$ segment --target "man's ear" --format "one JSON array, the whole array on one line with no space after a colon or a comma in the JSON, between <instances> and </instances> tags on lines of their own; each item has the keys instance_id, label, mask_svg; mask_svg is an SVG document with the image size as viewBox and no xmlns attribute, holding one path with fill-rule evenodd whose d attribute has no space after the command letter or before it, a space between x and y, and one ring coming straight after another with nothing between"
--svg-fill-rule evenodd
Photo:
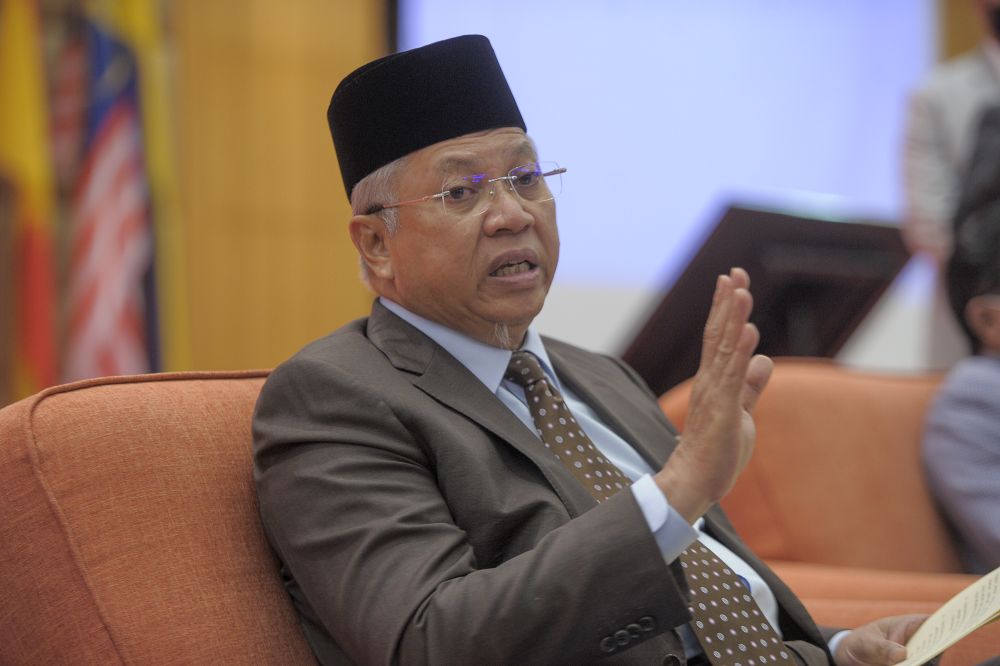
<instances>
[{"instance_id":1,"label":"man's ear","mask_svg":"<svg viewBox=\"0 0 1000 666\"><path fill-rule=\"evenodd\" d=\"M356 215L351 218L349 225L349 232L353 243L357 249L362 260L367 267L370 276L377 279L391 281L394 275L391 259L387 244L388 231L382 219L376 213L366 215Z\"/></svg>"},{"instance_id":2,"label":"man's ear","mask_svg":"<svg viewBox=\"0 0 1000 666\"><path fill-rule=\"evenodd\" d=\"M967 323L979 340L983 349L991 351L1000 351L1000 298L996 295L982 295L972 298L967 304L965 310L965 318Z\"/></svg>"}]
</instances>

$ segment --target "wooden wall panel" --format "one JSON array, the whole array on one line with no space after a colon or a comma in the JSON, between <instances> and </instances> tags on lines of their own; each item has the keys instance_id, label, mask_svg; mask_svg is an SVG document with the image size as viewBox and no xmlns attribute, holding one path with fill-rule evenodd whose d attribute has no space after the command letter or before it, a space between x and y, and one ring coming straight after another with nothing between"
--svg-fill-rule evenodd
<instances>
[{"instance_id":1,"label":"wooden wall panel","mask_svg":"<svg viewBox=\"0 0 1000 666\"><path fill-rule=\"evenodd\" d=\"M943 61L973 48L978 44L984 33L984 26L977 7L980 0L937 0L938 26L939 59Z\"/></svg>"},{"instance_id":2,"label":"wooden wall panel","mask_svg":"<svg viewBox=\"0 0 1000 666\"><path fill-rule=\"evenodd\" d=\"M348 71L386 51L384 3L374 0L297 0L291 4L262 0L176 0L171 15L177 86L178 170L188 276L193 368L237 368L273 366L309 341L368 311L372 295L359 283L356 254L347 234L348 209L324 115L333 88Z\"/></svg>"}]
</instances>

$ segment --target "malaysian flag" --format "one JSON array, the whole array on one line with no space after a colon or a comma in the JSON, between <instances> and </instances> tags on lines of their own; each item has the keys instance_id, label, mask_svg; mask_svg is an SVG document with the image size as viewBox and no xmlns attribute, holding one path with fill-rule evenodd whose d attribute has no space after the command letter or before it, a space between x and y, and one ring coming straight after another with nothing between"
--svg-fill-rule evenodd
<instances>
[{"instance_id":1,"label":"malaysian flag","mask_svg":"<svg viewBox=\"0 0 1000 666\"><path fill-rule=\"evenodd\" d=\"M66 381L104 375L142 373L157 369L157 349L153 276L153 237L138 104L136 65L131 53L100 26L88 22L86 29L89 65L88 98L84 158L74 195L70 241L65 352L63 376Z\"/></svg>"}]
</instances>

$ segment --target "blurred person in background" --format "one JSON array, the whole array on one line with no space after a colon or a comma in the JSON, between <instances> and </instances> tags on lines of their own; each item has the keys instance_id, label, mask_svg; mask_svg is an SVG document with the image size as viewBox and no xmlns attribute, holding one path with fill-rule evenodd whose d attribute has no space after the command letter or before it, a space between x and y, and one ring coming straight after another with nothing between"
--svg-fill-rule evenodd
<instances>
[{"instance_id":1,"label":"blurred person in background","mask_svg":"<svg viewBox=\"0 0 1000 666\"><path fill-rule=\"evenodd\" d=\"M981 116L990 107L1000 103L1000 0L973 0L978 14L988 28L981 44L974 51L938 65L913 97L910 106L904 155L906 210L903 231L908 245L913 252L929 252L942 264L948 259L952 243L952 224L961 189L962 178L968 169Z\"/></svg>"},{"instance_id":2,"label":"blurred person in background","mask_svg":"<svg viewBox=\"0 0 1000 666\"><path fill-rule=\"evenodd\" d=\"M945 369L967 354L963 338L951 316L941 274L953 243L952 223L961 187L973 150L977 128L984 111L1000 101L1000 0L969 0L986 29L981 44L973 51L938 65L914 94L909 108L903 160L904 175L905 209L902 231L909 250L929 256L938 275L928 315L928 346L925 356L926 366Z\"/></svg>"},{"instance_id":3,"label":"blurred person in background","mask_svg":"<svg viewBox=\"0 0 1000 666\"><path fill-rule=\"evenodd\" d=\"M958 362L950 371L929 412L923 446L923 462L933 493L956 531L967 570L980 574L1000 566L1000 108L994 107L985 113L955 220L954 248L945 270L946 285L954 315L968 339L973 355Z\"/></svg>"}]
</instances>

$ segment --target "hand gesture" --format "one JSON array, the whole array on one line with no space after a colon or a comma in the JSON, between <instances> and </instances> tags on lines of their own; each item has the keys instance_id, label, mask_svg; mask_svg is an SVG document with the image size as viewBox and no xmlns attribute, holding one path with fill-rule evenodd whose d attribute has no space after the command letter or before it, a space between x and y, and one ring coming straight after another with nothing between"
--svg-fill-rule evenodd
<instances>
[{"instance_id":1,"label":"hand gesture","mask_svg":"<svg viewBox=\"0 0 1000 666\"><path fill-rule=\"evenodd\" d=\"M756 435L751 413L771 374L772 363L766 356L752 356L759 339L759 332L749 321L752 304L747 273L742 268L733 268L729 275L719 276L705 331L700 364L693 383L685 429L680 443L655 479L673 508L692 523L730 490L749 460Z\"/></svg>"}]
</instances>

